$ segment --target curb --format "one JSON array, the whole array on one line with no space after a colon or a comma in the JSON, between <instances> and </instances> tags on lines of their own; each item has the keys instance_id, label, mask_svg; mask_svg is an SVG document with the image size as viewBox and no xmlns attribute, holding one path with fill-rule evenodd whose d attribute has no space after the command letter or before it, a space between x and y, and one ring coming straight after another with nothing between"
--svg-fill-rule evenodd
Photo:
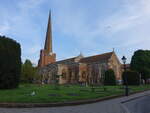
<instances>
[{"instance_id":1,"label":"curb","mask_svg":"<svg viewBox=\"0 0 150 113\"><path fill-rule=\"evenodd\" d=\"M107 100L112 99L118 98L120 97L124 97L124 95L122 94L120 95L110 96L102 98L95 99L81 100L74 101L70 102L64 102L48 103L0 103L0 108L28 108L43 107L53 107L68 106L73 106L77 105L88 104L98 102ZM137 93L141 93L146 91L150 91L148 90L143 90L145 91L140 91L134 92L129 94L129 96Z\"/></svg>"}]
</instances>

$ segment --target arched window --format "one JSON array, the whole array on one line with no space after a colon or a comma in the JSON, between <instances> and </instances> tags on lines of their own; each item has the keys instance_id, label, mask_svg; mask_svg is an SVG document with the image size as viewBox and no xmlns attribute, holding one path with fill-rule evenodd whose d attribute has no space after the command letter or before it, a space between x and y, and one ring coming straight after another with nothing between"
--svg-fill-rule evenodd
<instances>
[{"instance_id":1,"label":"arched window","mask_svg":"<svg viewBox=\"0 0 150 113\"><path fill-rule=\"evenodd\" d=\"M69 73L68 82L70 82L72 77L72 71L73 70L69 69Z\"/></svg>"},{"instance_id":2,"label":"arched window","mask_svg":"<svg viewBox=\"0 0 150 113\"><path fill-rule=\"evenodd\" d=\"M84 72L86 71L82 72L82 78L84 78L85 80L86 76L86 72Z\"/></svg>"},{"instance_id":3,"label":"arched window","mask_svg":"<svg viewBox=\"0 0 150 113\"><path fill-rule=\"evenodd\" d=\"M62 70L62 78L66 79L66 76L67 74L65 70Z\"/></svg>"}]
</instances>

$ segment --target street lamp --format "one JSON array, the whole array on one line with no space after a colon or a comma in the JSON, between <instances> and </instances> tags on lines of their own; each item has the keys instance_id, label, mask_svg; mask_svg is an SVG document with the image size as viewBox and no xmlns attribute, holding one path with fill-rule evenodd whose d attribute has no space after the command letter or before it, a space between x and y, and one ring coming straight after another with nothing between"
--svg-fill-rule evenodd
<instances>
[{"instance_id":1,"label":"street lamp","mask_svg":"<svg viewBox=\"0 0 150 113\"><path fill-rule=\"evenodd\" d=\"M128 90L128 86L127 77L126 74L124 80L125 78L125 95L128 96L129 91ZM123 55L122 59L124 66L124 73L126 70L126 62L127 58L124 56Z\"/></svg>"}]
</instances>

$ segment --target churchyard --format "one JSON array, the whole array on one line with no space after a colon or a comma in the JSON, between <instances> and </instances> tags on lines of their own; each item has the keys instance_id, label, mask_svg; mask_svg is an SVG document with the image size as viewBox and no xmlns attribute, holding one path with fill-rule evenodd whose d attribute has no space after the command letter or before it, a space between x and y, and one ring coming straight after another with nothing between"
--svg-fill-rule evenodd
<instances>
[{"instance_id":1,"label":"churchyard","mask_svg":"<svg viewBox=\"0 0 150 113\"><path fill-rule=\"evenodd\" d=\"M0 102L21 103L45 103L58 102L62 102L78 100L82 100L99 98L103 98L116 95L124 95L124 89L122 85L112 86L94 86L93 88L89 86L71 85L62 85L58 86L47 84L48 85L30 84L23 84L19 85L19 88L14 89L10 89L0 90ZM130 90L129 92L131 93L150 89L150 85L141 85L139 86L129 86Z\"/></svg>"},{"instance_id":2,"label":"churchyard","mask_svg":"<svg viewBox=\"0 0 150 113\"><path fill-rule=\"evenodd\" d=\"M43 84L43 82L38 82L42 80L43 76L39 75L38 71L38 67L33 66L31 61L27 60L23 63L22 64L21 57L21 48L20 44L13 40L4 36L0 36L0 51L2 51L0 55L0 103L43 103L62 102L66 102L71 101L93 99L100 98L104 98L108 97L113 96L125 95L125 86L129 85L129 94L140 91L149 90L150 88L149 82L150 74L149 66L150 62L149 58L150 54L150 51L147 51L139 50L135 52L131 61L131 69L126 70L124 62L124 71L122 75L122 78L123 84L121 85L116 84L116 79L114 71L111 69L106 70L104 74L104 78L102 79L103 83L96 86L94 86L94 82L90 84L86 85L80 84L78 81L76 85L67 84L65 85L60 85L59 86L58 81L55 76L54 79L54 84L46 84L48 83ZM94 76L92 76L91 80L94 81ZM126 86L126 92L128 88ZM83 84L88 83L87 81ZM145 80L145 82L141 81ZM143 84L145 85L140 85Z\"/></svg>"}]
</instances>

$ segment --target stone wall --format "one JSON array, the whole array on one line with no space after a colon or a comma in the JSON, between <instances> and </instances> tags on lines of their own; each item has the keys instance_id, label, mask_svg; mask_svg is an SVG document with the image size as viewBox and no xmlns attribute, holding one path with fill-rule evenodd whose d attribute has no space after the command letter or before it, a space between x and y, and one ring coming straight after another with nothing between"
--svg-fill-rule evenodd
<instances>
[{"instance_id":1,"label":"stone wall","mask_svg":"<svg viewBox=\"0 0 150 113\"><path fill-rule=\"evenodd\" d=\"M116 55L114 53L110 59L109 58L108 67L109 69L113 69L115 73L116 77L117 80L121 80L122 71L121 68L121 64L118 59Z\"/></svg>"}]
</instances>

